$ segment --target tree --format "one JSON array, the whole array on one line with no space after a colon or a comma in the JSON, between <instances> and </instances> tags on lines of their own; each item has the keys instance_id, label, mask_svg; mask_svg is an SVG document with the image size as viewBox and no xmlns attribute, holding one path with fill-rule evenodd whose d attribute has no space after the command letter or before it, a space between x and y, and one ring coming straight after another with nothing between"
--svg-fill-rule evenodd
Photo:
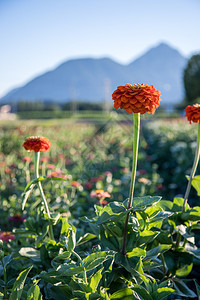
<instances>
[{"instance_id":1,"label":"tree","mask_svg":"<svg viewBox=\"0 0 200 300\"><path fill-rule=\"evenodd\" d=\"M186 67L184 71L184 77L185 97L185 102L190 105L194 104L195 103L199 101L196 99L200 97L200 54L195 54L197 55L194 55L190 58Z\"/></svg>"}]
</instances>

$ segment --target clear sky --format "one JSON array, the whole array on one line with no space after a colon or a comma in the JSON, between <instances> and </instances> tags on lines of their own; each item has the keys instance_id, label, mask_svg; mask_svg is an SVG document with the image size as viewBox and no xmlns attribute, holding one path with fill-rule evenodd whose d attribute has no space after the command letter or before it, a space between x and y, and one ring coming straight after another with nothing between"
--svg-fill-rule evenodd
<instances>
[{"instance_id":1,"label":"clear sky","mask_svg":"<svg viewBox=\"0 0 200 300\"><path fill-rule=\"evenodd\" d=\"M109 57L120 63L128 63L145 52L151 47L163 42L167 43L178 50L184 55L188 57L195 53L200 52L200 0L0 0L0 97L13 88L23 85L31 79L40 74L54 68L61 63L72 58L91 57Z\"/></svg>"}]
</instances>

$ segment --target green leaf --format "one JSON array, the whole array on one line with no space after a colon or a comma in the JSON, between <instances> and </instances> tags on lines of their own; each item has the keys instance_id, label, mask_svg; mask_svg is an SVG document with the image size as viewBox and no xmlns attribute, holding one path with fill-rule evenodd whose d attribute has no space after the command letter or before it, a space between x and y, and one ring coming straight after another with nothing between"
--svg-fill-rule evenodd
<instances>
[{"instance_id":1,"label":"green leaf","mask_svg":"<svg viewBox=\"0 0 200 300\"><path fill-rule=\"evenodd\" d=\"M118 252L115 256L115 263L119 265L124 267L127 271L131 273L132 276L138 275L136 268L137 269L143 268L141 267L143 266L139 264L140 260L141 260L140 255L136 256L133 255L128 257L127 255L123 255L122 253ZM131 253L134 252L133 250ZM142 255L143 256L144 252Z\"/></svg>"},{"instance_id":2,"label":"green leaf","mask_svg":"<svg viewBox=\"0 0 200 300\"><path fill-rule=\"evenodd\" d=\"M102 251L100 252L96 252L91 254L84 259L83 258L83 263L87 271L91 270L102 264L104 261L113 256L111 255L109 255L107 251Z\"/></svg>"},{"instance_id":3,"label":"green leaf","mask_svg":"<svg viewBox=\"0 0 200 300\"><path fill-rule=\"evenodd\" d=\"M171 248L171 245L160 245L146 252L146 255L143 260L146 261L146 260L149 261L156 259L160 254L165 252Z\"/></svg>"},{"instance_id":4,"label":"green leaf","mask_svg":"<svg viewBox=\"0 0 200 300\"><path fill-rule=\"evenodd\" d=\"M53 177L41 176L37 178L30 181L25 188L24 192L22 196L22 209L23 211L27 200L31 193L34 187L38 182L45 181L50 181L54 180L53 181L57 180L62 181L66 181L66 179L58 177Z\"/></svg>"},{"instance_id":5,"label":"green leaf","mask_svg":"<svg viewBox=\"0 0 200 300\"><path fill-rule=\"evenodd\" d=\"M60 265L62 266L58 269L57 274L58 277L66 276L70 276L71 278L71 276L79 274L83 272L84 270L85 269L81 266L77 266L74 264L69 264L67 265Z\"/></svg>"},{"instance_id":6,"label":"green leaf","mask_svg":"<svg viewBox=\"0 0 200 300\"><path fill-rule=\"evenodd\" d=\"M193 265L193 263L189 263L191 264L186 264L181 267L180 268L176 270L176 275L180 277L184 277L188 275L190 275L188 274L192 271Z\"/></svg>"},{"instance_id":7,"label":"green leaf","mask_svg":"<svg viewBox=\"0 0 200 300\"><path fill-rule=\"evenodd\" d=\"M49 229L49 225L43 225L42 231L38 236L36 241L36 245L38 246L35 246L39 248L40 247L43 240L44 240L48 233Z\"/></svg>"},{"instance_id":8,"label":"green leaf","mask_svg":"<svg viewBox=\"0 0 200 300\"><path fill-rule=\"evenodd\" d=\"M66 218L62 218L62 223L61 234L61 238L59 239L65 239L66 247L67 247L67 251L71 251L75 248L76 244L76 228L72 225L67 222Z\"/></svg>"},{"instance_id":9,"label":"green leaf","mask_svg":"<svg viewBox=\"0 0 200 300\"><path fill-rule=\"evenodd\" d=\"M113 222L117 220L118 221L121 219L131 211L131 209L127 210L126 209L121 203L115 202L111 202L111 203L107 205L103 208L98 206L95 206L96 210L97 215L98 213L98 219L97 217L96 224L98 225L110 222L112 221Z\"/></svg>"},{"instance_id":10,"label":"green leaf","mask_svg":"<svg viewBox=\"0 0 200 300\"><path fill-rule=\"evenodd\" d=\"M121 289L114 293L110 296L110 299L121 300L133 300L133 293L132 289L128 288L125 288Z\"/></svg>"},{"instance_id":11,"label":"green leaf","mask_svg":"<svg viewBox=\"0 0 200 300\"><path fill-rule=\"evenodd\" d=\"M142 300L148 300L146 299L150 300L154 300L153 299L149 293L145 288L140 285L134 284L134 288L133 289L138 295L138 296L142 298Z\"/></svg>"},{"instance_id":12,"label":"green leaf","mask_svg":"<svg viewBox=\"0 0 200 300\"><path fill-rule=\"evenodd\" d=\"M28 268L27 269L22 271L17 278L12 289L12 291L10 295L9 300L20 300L21 298L21 296L25 282L26 279L28 274L32 268L32 266Z\"/></svg>"},{"instance_id":13,"label":"green leaf","mask_svg":"<svg viewBox=\"0 0 200 300\"><path fill-rule=\"evenodd\" d=\"M26 187L24 193L22 195L22 210L24 210L27 200L29 197L33 189L36 184L31 181Z\"/></svg>"},{"instance_id":14,"label":"green leaf","mask_svg":"<svg viewBox=\"0 0 200 300\"><path fill-rule=\"evenodd\" d=\"M104 268L100 269L92 276L92 277L90 281L90 286L92 290L92 292L95 292L99 283L99 281L100 281L102 277L101 273L103 269Z\"/></svg>"},{"instance_id":15,"label":"green leaf","mask_svg":"<svg viewBox=\"0 0 200 300\"><path fill-rule=\"evenodd\" d=\"M158 205L160 207L165 211L172 211L173 203L172 201L165 200L161 200Z\"/></svg>"},{"instance_id":16,"label":"green leaf","mask_svg":"<svg viewBox=\"0 0 200 300\"><path fill-rule=\"evenodd\" d=\"M183 205L184 201L184 198L174 198L173 203L172 211L175 212L181 212L182 210ZM186 210L189 209L189 205L187 203L186 207Z\"/></svg>"},{"instance_id":17,"label":"green leaf","mask_svg":"<svg viewBox=\"0 0 200 300\"><path fill-rule=\"evenodd\" d=\"M170 250L164 253L165 262L170 272L174 275L176 274L177 275L181 277L187 276L191 271L192 267L193 257L190 253L185 252L175 251Z\"/></svg>"},{"instance_id":18,"label":"green leaf","mask_svg":"<svg viewBox=\"0 0 200 300\"><path fill-rule=\"evenodd\" d=\"M181 219L185 221L200 221L200 207L198 206L196 206L192 208L186 211L186 212L181 214Z\"/></svg>"},{"instance_id":19,"label":"green leaf","mask_svg":"<svg viewBox=\"0 0 200 300\"><path fill-rule=\"evenodd\" d=\"M184 281L177 278L173 279L173 285L175 289L175 294L178 294L180 296L186 297L187 300L188 298L189 297L194 298L198 296L192 291L192 290L188 288L186 284L185 285Z\"/></svg>"},{"instance_id":20,"label":"green leaf","mask_svg":"<svg viewBox=\"0 0 200 300\"><path fill-rule=\"evenodd\" d=\"M126 255L128 258L139 257L145 257L146 253L147 252L143 249L139 248L134 248L131 252L127 252Z\"/></svg>"},{"instance_id":21,"label":"green leaf","mask_svg":"<svg viewBox=\"0 0 200 300\"><path fill-rule=\"evenodd\" d=\"M49 271L48 273L44 272L43 272L38 276L41 278L53 284L55 284L60 281L62 277L70 277L74 275L79 275L77 274L83 273L84 269L82 266L77 266L77 265L73 263L69 263L67 264L63 264L59 266L57 270L53 271Z\"/></svg>"},{"instance_id":22,"label":"green leaf","mask_svg":"<svg viewBox=\"0 0 200 300\"><path fill-rule=\"evenodd\" d=\"M33 248L29 247L24 247L20 249L19 252L20 255L23 256L27 257L33 260L34 261L40 261L40 252L37 250Z\"/></svg>"},{"instance_id":23,"label":"green leaf","mask_svg":"<svg viewBox=\"0 0 200 300\"><path fill-rule=\"evenodd\" d=\"M60 284L57 286L50 286L49 289L49 294L50 292L51 299L58 300L75 299L72 294L72 291L70 287L66 284Z\"/></svg>"},{"instance_id":24,"label":"green leaf","mask_svg":"<svg viewBox=\"0 0 200 300\"><path fill-rule=\"evenodd\" d=\"M175 290L171 288L165 287L161 287L163 288L158 288L157 291L155 291L152 295L153 299L156 300L163 300L167 298L167 297L175 292Z\"/></svg>"},{"instance_id":25,"label":"green leaf","mask_svg":"<svg viewBox=\"0 0 200 300\"><path fill-rule=\"evenodd\" d=\"M81 239L78 240L76 245L78 246L91 240L96 238L97 236L93 234L89 233L87 233L83 236L79 238Z\"/></svg>"},{"instance_id":26,"label":"green leaf","mask_svg":"<svg viewBox=\"0 0 200 300\"><path fill-rule=\"evenodd\" d=\"M40 289L38 285L35 285L34 287L34 285L30 287L27 293L27 300L42 300L42 295L40 291Z\"/></svg>"},{"instance_id":27,"label":"green leaf","mask_svg":"<svg viewBox=\"0 0 200 300\"><path fill-rule=\"evenodd\" d=\"M6 268L6 266L10 263L12 259L12 255L6 255L8 256L4 256L2 260L3 267Z\"/></svg>"},{"instance_id":28,"label":"green leaf","mask_svg":"<svg viewBox=\"0 0 200 300\"><path fill-rule=\"evenodd\" d=\"M70 251L64 251L64 252L55 257L53 260L56 261L64 260L70 257L71 253Z\"/></svg>"},{"instance_id":29,"label":"green leaf","mask_svg":"<svg viewBox=\"0 0 200 300\"><path fill-rule=\"evenodd\" d=\"M137 245L140 246L144 244L147 244L151 242L155 239L156 236L158 236L159 232L147 230L143 230L145 231L140 232L140 235L138 239L137 240Z\"/></svg>"},{"instance_id":30,"label":"green leaf","mask_svg":"<svg viewBox=\"0 0 200 300\"><path fill-rule=\"evenodd\" d=\"M198 298L198 300L200 300L200 287L196 281L195 279L195 284L197 292Z\"/></svg>"},{"instance_id":31,"label":"green leaf","mask_svg":"<svg viewBox=\"0 0 200 300\"><path fill-rule=\"evenodd\" d=\"M161 197L159 196L152 196L154 197L148 196L144 196L146 197L134 197L133 199L133 203L132 208L133 210L144 209L146 207L148 207L154 205L160 201L161 199Z\"/></svg>"},{"instance_id":32,"label":"green leaf","mask_svg":"<svg viewBox=\"0 0 200 300\"><path fill-rule=\"evenodd\" d=\"M192 185L196 190L199 197L200 195L200 175L196 176L192 179Z\"/></svg>"}]
</instances>

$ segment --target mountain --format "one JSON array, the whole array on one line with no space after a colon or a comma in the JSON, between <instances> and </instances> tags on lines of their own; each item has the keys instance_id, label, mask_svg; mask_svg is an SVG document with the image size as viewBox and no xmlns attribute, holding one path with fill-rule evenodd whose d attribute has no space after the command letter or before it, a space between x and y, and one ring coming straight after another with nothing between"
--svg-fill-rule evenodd
<instances>
[{"instance_id":1,"label":"mountain","mask_svg":"<svg viewBox=\"0 0 200 300\"><path fill-rule=\"evenodd\" d=\"M56 68L37 77L32 80L25 85L10 92L0 100L2 102L25 100L44 100L61 102L65 102L75 100L81 101L100 102L104 101L105 97L109 97L111 100L111 95L118 85L123 85L127 83L143 83L152 84L161 92L163 103L176 103L182 100L183 96L183 84L182 80L184 68L186 64L186 59L175 49L166 44L162 43L151 49L137 59L127 65L120 64L108 58L103 58L99 59L89 58L68 60L60 65Z\"/></svg>"}]
</instances>

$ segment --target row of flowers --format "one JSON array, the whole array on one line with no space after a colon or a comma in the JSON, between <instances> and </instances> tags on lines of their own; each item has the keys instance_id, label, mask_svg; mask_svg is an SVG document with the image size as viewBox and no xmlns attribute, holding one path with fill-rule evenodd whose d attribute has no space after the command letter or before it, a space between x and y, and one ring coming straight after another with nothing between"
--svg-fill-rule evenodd
<instances>
[{"instance_id":1,"label":"row of flowers","mask_svg":"<svg viewBox=\"0 0 200 300\"><path fill-rule=\"evenodd\" d=\"M133 158L127 157L127 152L131 150L130 137L125 140L125 152L121 151L123 145L120 140L116 150L116 139L101 154L101 147L95 157L93 151L87 154L87 141L84 150L89 160L81 160L81 152L75 147L68 150L77 163L66 163L65 156L60 155L60 166L55 168L49 163L48 159L40 158L41 153L50 151L51 144L50 140L42 136L31 136L26 139L23 146L28 152L34 152L34 162L27 157L23 159L25 179L19 183L26 186L20 202L16 191L11 197L10 203L6 200L7 194L3 195L3 210L8 203L13 212L17 203L25 210L26 217L15 213L9 219L10 223L20 225L13 232L5 231L0 233L0 238L4 243L1 251L3 272L3 282L1 290L5 298L20 298L23 291L23 297L30 297L36 292L47 299L57 299L61 296L67 299L86 299L90 296L96 299L114 299L128 295L134 299L163 299L174 293L181 297L196 297L195 293L186 286L185 282L179 279L190 274L195 263L194 256L196 260L200 259L197 252L197 243L191 244L191 232L193 228L198 229L200 217L198 211L198 207L193 211L188 204L191 186L198 164L200 152L200 105L188 106L185 111L189 122L199 123L196 151L184 198L176 198L172 201L162 201L160 196L146 196L147 191L155 192L155 187L162 192L163 183L155 167L151 163L153 159L150 154L146 155L150 145L142 139L143 149L138 153L140 130L140 114L149 113L154 113L160 103L160 92L153 87L143 84L119 86L113 94L114 105L116 109L121 108L134 115L134 133ZM22 262L21 272L12 288L12 267L11 260L15 261L16 257L26 263L25 271ZM4 181L2 190L7 192L6 185L16 190L16 178L21 180L21 176L13 178L13 171L1 174L2 178L8 173L10 182ZM62 166L73 167L74 172L73 177L68 171L66 175L61 172ZM102 165L102 157L106 153L106 169L98 170L97 166ZM151 173L140 166L141 161L150 166ZM115 159L120 172L112 163ZM47 165L50 173L44 176ZM135 197L139 187L140 197ZM22 291L27 276L26 288ZM187 257L184 267L182 261ZM173 257L178 257L177 262ZM93 138L97 138L96 133Z\"/></svg>"}]
</instances>

